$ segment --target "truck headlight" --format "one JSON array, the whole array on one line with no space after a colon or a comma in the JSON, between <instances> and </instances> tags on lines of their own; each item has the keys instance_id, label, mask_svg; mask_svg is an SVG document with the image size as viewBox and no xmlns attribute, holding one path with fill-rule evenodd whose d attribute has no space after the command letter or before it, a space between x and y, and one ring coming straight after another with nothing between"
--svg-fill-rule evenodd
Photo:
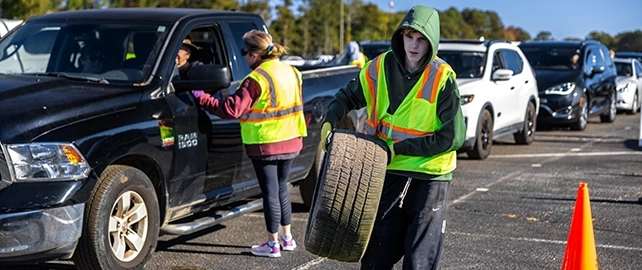
<instances>
[{"instance_id":1,"label":"truck headlight","mask_svg":"<svg viewBox=\"0 0 642 270\"><path fill-rule=\"evenodd\" d=\"M89 165L85 159L75 146L71 144L55 143L31 143L29 144L20 144L6 145L6 153L8 153L8 161L13 170L15 180L20 181L29 180L33 181L44 180L74 180L84 178L88 176L90 169Z\"/></svg>"},{"instance_id":2,"label":"truck headlight","mask_svg":"<svg viewBox=\"0 0 642 270\"><path fill-rule=\"evenodd\" d=\"M473 101L474 97L474 95L462 95L461 98L461 105L464 105L469 103Z\"/></svg>"},{"instance_id":3,"label":"truck headlight","mask_svg":"<svg viewBox=\"0 0 642 270\"><path fill-rule=\"evenodd\" d=\"M550 94L567 95L571 93L572 93L576 86L574 82L568 82L566 83L555 85L550 87L545 90L545 94Z\"/></svg>"},{"instance_id":4,"label":"truck headlight","mask_svg":"<svg viewBox=\"0 0 642 270\"><path fill-rule=\"evenodd\" d=\"M633 83L629 81L629 82L624 83L620 84L618 84L616 88L618 92L627 92L632 90Z\"/></svg>"}]
</instances>

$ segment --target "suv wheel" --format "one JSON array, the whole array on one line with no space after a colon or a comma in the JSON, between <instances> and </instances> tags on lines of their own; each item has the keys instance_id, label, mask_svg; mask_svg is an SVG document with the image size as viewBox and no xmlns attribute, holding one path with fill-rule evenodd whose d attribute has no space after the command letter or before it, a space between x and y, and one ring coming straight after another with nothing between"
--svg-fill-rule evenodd
<instances>
[{"instance_id":1,"label":"suv wheel","mask_svg":"<svg viewBox=\"0 0 642 270\"><path fill-rule=\"evenodd\" d=\"M604 115L600 115L600 118L601 122L606 122L610 123L615 121L617 111L616 104L617 96L615 92L614 91L610 98L609 103L608 112Z\"/></svg>"},{"instance_id":2,"label":"suv wheel","mask_svg":"<svg viewBox=\"0 0 642 270\"><path fill-rule=\"evenodd\" d=\"M523 124L523 128L520 132L514 133L514 138L517 144L532 144L535 134L536 126L536 114L535 105L531 102L529 102Z\"/></svg>"},{"instance_id":3,"label":"suv wheel","mask_svg":"<svg viewBox=\"0 0 642 270\"><path fill-rule=\"evenodd\" d=\"M572 124L570 127L573 130L578 130L580 131L585 129L587 124L588 118L588 98L586 94L584 94L580 99L579 103L580 107L579 114L577 118L577 122Z\"/></svg>"},{"instance_id":4,"label":"suv wheel","mask_svg":"<svg viewBox=\"0 0 642 270\"><path fill-rule=\"evenodd\" d=\"M484 110L482 114L477 127L475 144L472 150L468 151L467 154L470 158L475 159L486 159L489 155L491 151L493 140L493 121L491 113L487 110Z\"/></svg>"},{"instance_id":5,"label":"suv wheel","mask_svg":"<svg viewBox=\"0 0 642 270\"><path fill-rule=\"evenodd\" d=\"M148 177L141 171L133 167L117 165L107 167L100 177L90 199L86 204L85 219L81 236L73 258L77 269L143 269L155 250L159 231L159 209L155 189Z\"/></svg>"}]
</instances>

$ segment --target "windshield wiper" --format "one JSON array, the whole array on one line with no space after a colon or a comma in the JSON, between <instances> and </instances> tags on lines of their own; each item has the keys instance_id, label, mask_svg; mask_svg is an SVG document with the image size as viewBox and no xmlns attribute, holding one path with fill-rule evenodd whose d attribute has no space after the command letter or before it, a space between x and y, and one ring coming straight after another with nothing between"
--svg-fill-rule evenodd
<instances>
[{"instance_id":1,"label":"windshield wiper","mask_svg":"<svg viewBox=\"0 0 642 270\"><path fill-rule=\"evenodd\" d=\"M89 76L71 75L67 73L63 72L48 72L43 74L46 76L64 78L79 81L86 81L100 83L104 84L108 84L108 81L103 78L100 78ZM40 74L34 74L37 75L42 75Z\"/></svg>"}]
</instances>

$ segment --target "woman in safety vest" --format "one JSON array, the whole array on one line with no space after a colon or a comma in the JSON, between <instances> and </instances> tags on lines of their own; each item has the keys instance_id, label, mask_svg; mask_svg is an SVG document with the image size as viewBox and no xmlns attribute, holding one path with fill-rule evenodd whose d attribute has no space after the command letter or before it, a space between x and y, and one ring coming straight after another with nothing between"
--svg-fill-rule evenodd
<instances>
[{"instance_id":1,"label":"woman in safety vest","mask_svg":"<svg viewBox=\"0 0 642 270\"><path fill-rule=\"evenodd\" d=\"M376 57L366 64L358 76L336 94L334 100L330 103L321 135L326 141L332 129L350 110L366 107L367 117L364 132L376 136L388 144L389 162L373 231L361 263L361 269L393 269L395 264L403 257L403 269L437 269L445 232L448 187L456 164L456 151L464 143L465 125L460 104L460 97L453 70L447 63L436 57L440 34L438 11L424 6L415 6L409 10L391 38L391 50Z\"/></svg>"},{"instance_id":2,"label":"woman in safety vest","mask_svg":"<svg viewBox=\"0 0 642 270\"><path fill-rule=\"evenodd\" d=\"M281 249L291 251L297 246L291 235L291 220L292 208L287 186L289 171L293 160L299 153L302 148L302 137L308 136L303 111L301 74L297 69L279 60L279 56L286 53L287 48L273 42L270 34L254 30L243 35L243 46L241 53L253 70L242 81L235 93L222 100L213 97L202 91L191 91L202 107L211 113L222 118L239 118L242 138L247 154L252 160L262 193L268 240L263 244L252 246L251 251L254 255L268 257L281 257ZM279 241L278 232L280 224L284 233Z\"/></svg>"}]
</instances>

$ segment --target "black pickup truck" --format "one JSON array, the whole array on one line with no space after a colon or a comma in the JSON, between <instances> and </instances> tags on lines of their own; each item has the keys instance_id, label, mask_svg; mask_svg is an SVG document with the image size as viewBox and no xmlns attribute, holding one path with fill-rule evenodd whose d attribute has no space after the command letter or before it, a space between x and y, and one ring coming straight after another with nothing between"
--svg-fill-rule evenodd
<instances>
[{"instance_id":1,"label":"black pickup truck","mask_svg":"<svg viewBox=\"0 0 642 270\"><path fill-rule=\"evenodd\" d=\"M210 115L200 108L189 91L193 89L202 89L223 97L232 93L250 69L241 54L242 35L251 29L268 30L261 17L255 14L232 11L157 8L153 9L108 9L62 12L34 17L0 41L0 265L73 258L77 269L141 269L151 257L160 234L189 234L211 226L227 218L262 208L257 180L241 141L239 122ZM358 69L351 67L337 67L303 72L304 110L308 128L303 150L292 166L290 180L301 187L304 201L311 202L322 153L319 149L319 134L326 107L336 91L357 75ZM189 60L204 63L191 68L188 80L181 80L176 67L177 53L186 36L199 48ZM353 113L342 121L340 128L359 129L363 116ZM86 72L81 67L87 61L102 61L101 72ZM84 46L100 46L104 55L80 55Z\"/></svg>"}]
</instances>

